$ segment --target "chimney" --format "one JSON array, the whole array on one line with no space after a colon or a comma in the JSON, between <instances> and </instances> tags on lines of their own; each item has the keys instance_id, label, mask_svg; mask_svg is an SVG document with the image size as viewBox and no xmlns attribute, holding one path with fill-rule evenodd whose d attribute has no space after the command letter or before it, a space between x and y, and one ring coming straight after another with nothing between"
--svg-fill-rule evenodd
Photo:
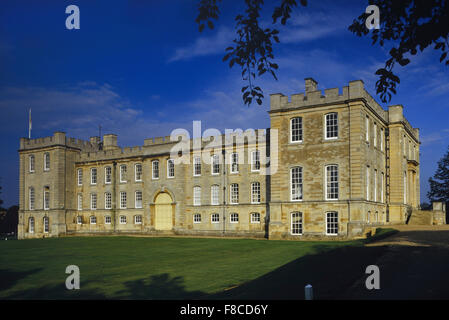
<instances>
[{"instance_id":1,"label":"chimney","mask_svg":"<svg viewBox=\"0 0 449 320\"><path fill-rule=\"evenodd\" d=\"M107 134L103 136L103 149L106 150L113 150L118 148L117 143L117 135L113 134Z\"/></svg>"},{"instance_id":2,"label":"chimney","mask_svg":"<svg viewBox=\"0 0 449 320\"><path fill-rule=\"evenodd\" d=\"M94 137L90 137L90 143L93 145L98 145L100 142L100 137L98 136L92 136Z\"/></svg>"},{"instance_id":3,"label":"chimney","mask_svg":"<svg viewBox=\"0 0 449 320\"><path fill-rule=\"evenodd\" d=\"M317 91L317 84L319 83L312 78L305 78L305 89L306 95L309 92Z\"/></svg>"}]
</instances>

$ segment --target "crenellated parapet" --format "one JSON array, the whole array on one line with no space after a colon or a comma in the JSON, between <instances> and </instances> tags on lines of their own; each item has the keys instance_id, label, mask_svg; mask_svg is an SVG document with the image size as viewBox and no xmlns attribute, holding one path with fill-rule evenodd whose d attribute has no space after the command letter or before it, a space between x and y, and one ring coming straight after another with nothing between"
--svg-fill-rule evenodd
<instances>
[{"instance_id":1,"label":"crenellated parapet","mask_svg":"<svg viewBox=\"0 0 449 320\"><path fill-rule=\"evenodd\" d=\"M23 138L20 139L20 151L31 150L35 149L46 148L56 146L63 146L81 150L79 151L92 152L98 150L98 144L94 144L89 141L73 138L67 138L64 132L55 132L53 136L46 137L33 139Z\"/></svg>"},{"instance_id":2,"label":"crenellated parapet","mask_svg":"<svg viewBox=\"0 0 449 320\"><path fill-rule=\"evenodd\" d=\"M410 134L417 141L419 141L419 129L417 128L413 128L409 122L405 117L403 113L403 106L401 105L391 105L393 106L389 106L389 112L388 110L389 118L389 122L392 123L401 123Z\"/></svg>"},{"instance_id":3,"label":"crenellated parapet","mask_svg":"<svg viewBox=\"0 0 449 320\"><path fill-rule=\"evenodd\" d=\"M133 157L140 157L145 155L144 149L140 146L133 147L126 147L122 148L118 147L115 149L104 150L100 150L95 152L81 152L78 156L76 160L78 162L102 161L114 159L128 158Z\"/></svg>"},{"instance_id":4,"label":"crenellated parapet","mask_svg":"<svg viewBox=\"0 0 449 320\"><path fill-rule=\"evenodd\" d=\"M292 109L304 108L314 106L333 105L346 103L351 100L363 99L380 118L387 122L388 122L388 112L382 108L366 90L363 81L357 80L349 82L349 86L344 86L340 92L340 88L334 88L326 89L323 91L317 89L317 82L311 78L307 78L305 81L306 93L292 94L290 100L289 97L280 93L270 95L270 112L285 111Z\"/></svg>"}]
</instances>

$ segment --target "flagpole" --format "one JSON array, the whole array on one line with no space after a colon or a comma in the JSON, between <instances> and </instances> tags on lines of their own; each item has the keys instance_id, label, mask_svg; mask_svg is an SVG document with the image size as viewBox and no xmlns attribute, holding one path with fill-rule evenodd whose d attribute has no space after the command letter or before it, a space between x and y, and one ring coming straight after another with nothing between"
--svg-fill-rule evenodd
<instances>
[{"instance_id":1,"label":"flagpole","mask_svg":"<svg viewBox=\"0 0 449 320\"><path fill-rule=\"evenodd\" d=\"M31 132L32 126L31 111L31 107L29 110L29 139L31 139Z\"/></svg>"}]
</instances>

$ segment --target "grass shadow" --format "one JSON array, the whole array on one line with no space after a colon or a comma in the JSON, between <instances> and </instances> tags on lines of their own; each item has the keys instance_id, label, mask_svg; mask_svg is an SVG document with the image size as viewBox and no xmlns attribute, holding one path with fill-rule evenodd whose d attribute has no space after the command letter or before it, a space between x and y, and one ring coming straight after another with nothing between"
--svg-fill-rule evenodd
<instances>
[{"instance_id":1,"label":"grass shadow","mask_svg":"<svg viewBox=\"0 0 449 320\"><path fill-rule=\"evenodd\" d=\"M146 279L141 279L125 282L126 289L118 292L119 296L125 296L126 298L137 299L159 299L163 300L184 299L197 299L206 295L201 291L187 291L184 284L184 278L180 276L176 277L171 277L166 273L162 274L154 275Z\"/></svg>"},{"instance_id":2,"label":"grass shadow","mask_svg":"<svg viewBox=\"0 0 449 320\"><path fill-rule=\"evenodd\" d=\"M305 285L310 284L314 287L314 299L339 299L343 288L348 288L362 276L364 276L366 267L371 264L375 264L376 260L385 253L386 247L377 247L347 246L331 250L327 250L325 246L318 245L318 249L321 253L304 256L282 266L277 269L249 282L232 289L214 294L205 298L210 299L243 299L304 300L304 289Z\"/></svg>"},{"instance_id":3,"label":"grass shadow","mask_svg":"<svg viewBox=\"0 0 449 320\"><path fill-rule=\"evenodd\" d=\"M31 269L33 270L23 271L14 271L6 269L0 269L0 291L6 290L12 287L17 284L18 281L42 270L41 268Z\"/></svg>"}]
</instances>

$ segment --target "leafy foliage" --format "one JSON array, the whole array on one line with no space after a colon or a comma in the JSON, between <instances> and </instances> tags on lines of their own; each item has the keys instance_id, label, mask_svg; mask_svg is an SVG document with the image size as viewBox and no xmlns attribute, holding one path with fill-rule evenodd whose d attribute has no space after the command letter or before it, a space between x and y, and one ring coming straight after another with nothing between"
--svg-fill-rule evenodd
<instances>
[{"instance_id":1,"label":"leafy foliage","mask_svg":"<svg viewBox=\"0 0 449 320\"><path fill-rule=\"evenodd\" d=\"M239 65L242 71L242 76L243 80L248 81L248 85L242 88L242 97L245 104L250 105L254 100L261 106L264 91L253 83L257 76L261 76L268 72L277 80L275 72L278 68L277 64L273 62L274 57L273 50L273 43L279 43L278 30L269 28L264 29L259 25L260 13L263 4L263 0L245 0L246 8L245 12L236 16L236 30L237 38L233 40L233 46L226 48L227 54L223 57L223 61L229 61L229 67L231 68L235 65ZM196 20L199 25L200 33L204 28L206 21L209 28L213 30L213 24L210 19L218 19L218 11L217 0L200 0L199 7L199 14ZM272 17L274 25L280 18L281 24L285 25L289 18L293 7L297 6L296 0L282 0L280 6L274 8ZM300 0L301 5L306 6L307 0Z\"/></svg>"},{"instance_id":2,"label":"leafy foliage","mask_svg":"<svg viewBox=\"0 0 449 320\"><path fill-rule=\"evenodd\" d=\"M369 5L378 5L380 13L380 28L372 31L366 28L365 22L369 14L364 13L358 17L348 29L358 36L366 36L370 34L373 45L377 43L383 47L389 42L395 43L389 52L390 57L385 63L385 67L378 69L375 74L379 76L379 80L376 83L376 89L383 102L389 102L391 99L391 93L396 94L396 84L400 83L399 77L393 73L393 69L396 63L402 66L406 66L411 60L405 56L416 55L418 51L422 52L428 47L433 45L435 50L441 50L440 62L444 62L449 66L449 58L447 54L449 50L448 36L449 32L449 1L445 0L370 0Z\"/></svg>"},{"instance_id":3,"label":"leafy foliage","mask_svg":"<svg viewBox=\"0 0 449 320\"><path fill-rule=\"evenodd\" d=\"M431 201L436 201L449 202L449 147L446 154L443 158L439 160L437 169L433 178L429 178L430 190L427 195Z\"/></svg>"},{"instance_id":4,"label":"leafy foliage","mask_svg":"<svg viewBox=\"0 0 449 320\"><path fill-rule=\"evenodd\" d=\"M373 45L378 44L383 48L388 42L393 44L389 52L390 57L383 68L378 69L375 74L379 76L375 89L384 103L391 101L392 94L396 94L396 86L400 83L400 79L394 72L394 67L398 64L403 67L410 63L410 57L431 46L436 50L441 51L440 62L449 65L449 43L448 39L449 29L449 0L369 0L369 4L378 6L380 14L380 28L370 31L365 25L365 21L370 14L364 13L357 18L348 29L359 37L370 35ZM250 105L254 99L258 104L262 104L263 93L262 89L254 84L256 77L268 72L277 80L275 72L279 66L274 62L273 43L279 43L279 31L274 28L261 28L259 22L261 9L264 4L264 0L244 0L246 5L245 13L236 16L236 37L233 41L233 45L227 48L223 61L229 61L229 66L239 65L242 70L242 78L249 83L241 89L245 104ZM214 28L213 20L217 20L220 12L218 4L222 0L199 0L197 22L201 33L207 24L210 30ZM279 22L284 26L291 16L291 12L299 3L295 0L279 0L280 4L274 8L272 16L273 24ZM300 5L307 6L307 0L299 0Z\"/></svg>"}]
</instances>

